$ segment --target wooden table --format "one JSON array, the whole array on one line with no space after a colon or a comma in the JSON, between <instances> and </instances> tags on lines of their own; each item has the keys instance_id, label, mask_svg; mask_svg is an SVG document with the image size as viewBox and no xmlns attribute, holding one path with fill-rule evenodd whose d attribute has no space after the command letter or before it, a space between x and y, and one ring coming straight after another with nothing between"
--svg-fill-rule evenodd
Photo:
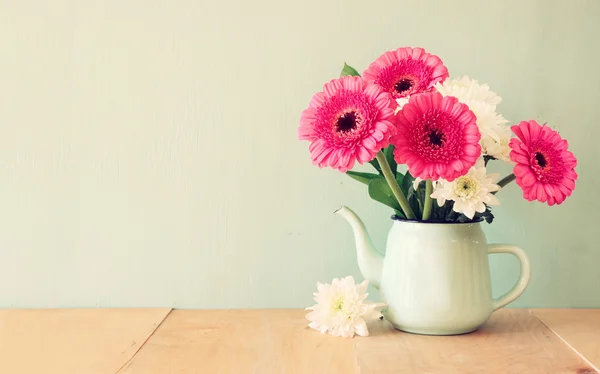
<instances>
[{"instance_id":1,"label":"wooden table","mask_svg":"<svg viewBox=\"0 0 600 374\"><path fill-rule=\"evenodd\" d=\"M385 321L371 321L368 326L372 336L349 339L331 337L306 328L305 310L181 310L159 309L59 309L55 310L0 310L0 374L109 374L276 373L343 374L364 373L540 373L547 374L574 373L578 374L595 373L600 366L600 309L555 309L551 310L505 309L496 312L480 330L467 335L442 337L420 336L396 331Z\"/></svg>"}]
</instances>

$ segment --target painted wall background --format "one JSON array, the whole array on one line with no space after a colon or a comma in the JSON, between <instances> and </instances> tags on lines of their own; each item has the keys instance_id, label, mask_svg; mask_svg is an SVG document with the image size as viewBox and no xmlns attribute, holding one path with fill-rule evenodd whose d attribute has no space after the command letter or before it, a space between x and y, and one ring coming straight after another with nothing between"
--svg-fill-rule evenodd
<instances>
[{"instance_id":1,"label":"painted wall background","mask_svg":"<svg viewBox=\"0 0 600 374\"><path fill-rule=\"evenodd\" d=\"M600 2L592 0L418 1L368 0L243 1L85 0L0 0L0 307L86 307L171 306L179 308L300 307L311 304L315 283L350 274L360 279L350 227L332 212L344 203L361 215L380 249L390 226L388 210L369 199L363 186L338 172L311 166L306 143L295 140L299 115L322 84L338 75L344 60L361 71L382 52L402 46L420 46L441 57L454 77L466 74L488 84L505 99L498 109L512 122L533 118L556 126L567 139L580 162L577 192L559 208L525 202L514 184L501 193L503 206L495 209L497 221L485 229L491 242L504 241L524 247L532 260L533 276L529 289L513 306L550 307L600 307L600 249L598 243L598 149L600 110ZM491 259L495 295L508 290L517 278L519 264L509 256Z\"/></svg>"}]
</instances>

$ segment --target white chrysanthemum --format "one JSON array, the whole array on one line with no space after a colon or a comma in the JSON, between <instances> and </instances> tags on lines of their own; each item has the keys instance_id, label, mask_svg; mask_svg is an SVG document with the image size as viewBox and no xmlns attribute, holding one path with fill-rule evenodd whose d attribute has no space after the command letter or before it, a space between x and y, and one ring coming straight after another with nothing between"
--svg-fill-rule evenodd
<instances>
[{"instance_id":1,"label":"white chrysanthemum","mask_svg":"<svg viewBox=\"0 0 600 374\"><path fill-rule=\"evenodd\" d=\"M352 337L356 334L362 336L368 336L368 329L365 319L378 318L382 315L376 308L378 304L366 302L368 282L367 279L360 284L356 285L353 276L348 276L342 279L336 278L329 284L325 284L317 283L318 292L314 293L317 304L306 309L312 311L305 316L310 322L309 327L324 333L328 333L334 336L348 337Z\"/></svg>"},{"instance_id":2,"label":"white chrysanthemum","mask_svg":"<svg viewBox=\"0 0 600 374\"><path fill-rule=\"evenodd\" d=\"M447 79L442 83L437 83L435 87L443 96L453 96L461 100L461 97L470 100L476 100L490 106L497 106L502 101L501 97L491 90L487 84L479 84L478 80L470 79L467 75L453 80Z\"/></svg>"},{"instance_id":3,"label":"white chrysanthemum","mask_svg":"<svg viewBox=\"0 0 600 374\"><path fill-rule=\"evenodd\" d=\"M457 79L447 80L443 83L436 84L435 89L444 96L454 96L462 103L467 105L471 111L472 110L476 117L476 121L481 135L482 154L508 161L508 155L504 153L507 151L502 146L506 139L506 129L509 133L508 138L510 138L510 131L507 126L508 121L496 112L496 106L503 100L496 93L490 90L488 85L480 83L465 76ZM497 143L498 147L494 147Z\"/></svg>"},{"instance_id":4,"label":"white chrysanthemum","mask_svg":"<svg viewBox=\"0 0 600 374\"><path fill-rule=\"evenodd\" d=\"M486 209L486 205L500 205L499 200L491 193L499 190L500 186L495 183L499 178L498 174L487 175L484 162L481 158L472 168L470 168L467 174L457 178L451 182L440 180L431 196L432 198L436 198L439 206L443 206L448 199L454 201L453 210L458 213L462 213L470 219L473 218L476 212L483 213Z\"/></svg>"},{"instance_id":5,"label":"white chrysanthemum","mask_svg":"<svg viewBox=\"0 0 600 374\"><path fill-rule=\"evenodd\" d=\"M494 136L489 136L481 139L482 153L485 155L491 156L497 159L507 162L512 162L509 157L511 149L509 145L510 140L512 134L510 129L506 126L498 127L494 132Z\"/></svg>"}]
</instances>

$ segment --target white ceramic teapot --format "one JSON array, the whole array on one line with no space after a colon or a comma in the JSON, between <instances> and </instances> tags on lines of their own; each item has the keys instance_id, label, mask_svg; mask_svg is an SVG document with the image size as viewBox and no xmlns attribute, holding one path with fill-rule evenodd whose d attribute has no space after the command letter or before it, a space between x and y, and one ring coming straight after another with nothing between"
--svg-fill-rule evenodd
<instances>
[{"instance_id":1,"label":"white ceramic teapot","mask_svg":"<svg viewBox=\"0 0 600 374\"><path fill-rule=\"evenodd\" d=\"M492 313L515 300L525 291L530 279L530 265L528 257L521 248L504 244L488 244L480 223L430 223L395 219L388 235L385 258L375 249L361 219L349 208L343 207L335 212L346 219L353 229L356 243L358 265L363 276L375 287L380 290L382 301L388 306L383 312L386 319L397 329L408 332L432 335L451 335L472 332L485 323ZM518 282L508 293L497 299L492 299L488 254L509 253L515 255L521 263L521 273Z\"/></svg>"}]
</instances>

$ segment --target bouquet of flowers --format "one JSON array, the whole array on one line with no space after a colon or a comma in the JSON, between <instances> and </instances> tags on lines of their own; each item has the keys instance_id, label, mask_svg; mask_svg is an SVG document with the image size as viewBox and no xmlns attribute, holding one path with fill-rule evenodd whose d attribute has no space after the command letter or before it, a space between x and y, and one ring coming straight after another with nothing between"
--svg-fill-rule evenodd
<instances>
[{"instance_id":1,"label":"bouquet of flowers","mask_svg":"<svg viewBox=\"0 0 600 374\"><path fill-rule=\"evenodd\" d=\"M403 47L380 55L362 74L345 63L340 77L326 83L321 92L316 93L301 115L298 131L299 140L310 141L309 152L314 165L336 169L366 185L371 198L393 209L395 219L440 222L471 222L485 220L491 224L493 217L490 207L500 203L495 194L509 182L516 181L528 201L536 200L549 205L561 204L575 189L577 159L568 148L568 142L549 126L530 120L508 127L508 121L495 109L502 99L486 85L467 77L450 79L448 70L440 58L420 48ZM488 162L508 162L513 165L513 173L501 179L498 174L487 174ZM371 173L350 170L357 164L370 163L374 169ZM399 171L398 165L405 165L406 172Z\"/></svg>"}]
</instances>

